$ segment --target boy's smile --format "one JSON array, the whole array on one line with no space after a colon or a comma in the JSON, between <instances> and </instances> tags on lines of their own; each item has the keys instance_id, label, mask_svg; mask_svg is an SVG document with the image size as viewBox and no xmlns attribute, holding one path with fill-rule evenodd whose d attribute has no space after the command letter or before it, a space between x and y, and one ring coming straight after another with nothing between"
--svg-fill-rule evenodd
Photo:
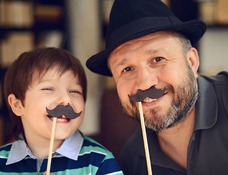
<instances>
[{"instance_id":1,"label":"boy's smile","mask_svg":"<svg viewBox=\"0 0 228 175\"><path fill-rule=\"evenodd\" d=\"M37 78L35 73L33 76L33 80L31 85L27 91L25 96L24 105L21 110L22 114L21 117L25 132L27 141L28 140L39 143L44 143L45 139L48 145L51 134L51 130L52 122L48 116L46 108L51 109L59 105L66 106L69 104L72 108L72 109L77 115L73 117L68 118L61 113L61 117L57 116L58 117L57 121L55 139L62 141L71 135L77 130L81 123L84 115L84 99L82 93L82 88L79 82L78 77L73 76L73 73L69 71L65 73L61 74L56 71L59 70L55 68L47 71L41 78Z\"/></svg>"}]
</instances>

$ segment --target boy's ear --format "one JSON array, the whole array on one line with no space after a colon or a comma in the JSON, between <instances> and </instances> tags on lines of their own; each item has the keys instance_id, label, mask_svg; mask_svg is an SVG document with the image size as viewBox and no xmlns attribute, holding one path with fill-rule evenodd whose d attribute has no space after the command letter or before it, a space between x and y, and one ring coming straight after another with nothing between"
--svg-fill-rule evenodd
<instances>
[{"instance_id":1,"label":"boy's ear","mask_svg":"<svg viewBox=\"0 0 228 175\"><path fill-rule=\"evenodd\" d=\"M17 99L14 94L10 94L8 97L8 102L14 114L18 116L22 116L23 112L23 106L21 100Z\"/></svg>"}]
</instances>

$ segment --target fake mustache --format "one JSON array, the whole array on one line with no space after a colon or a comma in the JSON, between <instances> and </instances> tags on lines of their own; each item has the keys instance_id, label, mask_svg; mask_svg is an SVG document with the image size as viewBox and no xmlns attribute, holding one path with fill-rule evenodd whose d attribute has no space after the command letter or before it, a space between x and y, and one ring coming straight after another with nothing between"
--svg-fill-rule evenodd
<instances>
[{"instance_id":1,"label":"fake mustache","mask_svg":"<svg viewBox=\"0 0 228 175\"><path fill-rule=\"evenodd\" d=\"M139 88L135 95L128 95L129 97L132 102L138 102L142 101L147 97L152 98L150 99L155 99L161 97L164 93L166 88L160 89L158 89L153 86L151 87L150 88L146 90L140 90Z\"/></svg>"},{"instance_id":2,"label":"fake mustache","mask_svg":"<svg viewBox=\"0 0 228 175\"><path fill-rule=\"evenodd\" d=\"M49 110L46 106L46 110L47 112L49 117L56 117L58 118L64 115L66 118L70 119L74 119L80 116L82 112L82 111L78 113L74 112L73 108L72 108L69 104L65 106L63 105L59 105L54 108L55 109Z\"/></svg>"}]
</instances>

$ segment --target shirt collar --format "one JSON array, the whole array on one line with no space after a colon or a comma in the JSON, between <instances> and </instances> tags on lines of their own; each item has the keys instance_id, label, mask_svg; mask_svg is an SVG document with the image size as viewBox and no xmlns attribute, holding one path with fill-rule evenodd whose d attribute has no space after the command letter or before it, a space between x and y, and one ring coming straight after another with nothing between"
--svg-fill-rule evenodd
<instances>
[{"instance_id":1,"label":"shirt collar","mask_svg":"<svg viewBox=\"0 0 228 175\"><path fill-rule=\"evenodd\" d=\"M7 165L12 164L16 162L18 162L22 160L28 155L29 155L29 156L34 158L34 157L31 152L29 148L27 146L24 140L18 140L13 143L10 151L9 154L6 164Z\"/></svg>"},{"instance_id":2,"label":"shirt collar","mask_svg":"<svg viewBox=\"0 0 228 175\"><path fill-rule=\"evenodd\" d=\"M73 160L77 160L81 148L84 140L80 132L77 131L71 136L65 140L61 146L61 147L56 150L56 153L61 154L61 155ZM6 165L12 164L18 162L22 160L27 156L31 157L32 158L37 159L36 156L34 156L24 140L18 140L13 143L7 160Z\"/></svg>"},{"instance_id":3,"label":"shirt collar","mask_svg":"<svg viewBox=\"0 0 228 175\"><path fill-rule=\"evenodd\" d=\"M174 169L181 172L185 172L185 170L181 167L174 163L169 157L164 154L159 145L157 137L157 134L153 131L149 129L147 129L148 137L148 142L150 146L150 156L152 160L151 160L153 165L155 165L172 169ZM142 150L144 150L143 148Z\"/></svg>"},{"instance_id":4,"label":"shirt collar","mask_svg":"<svg viewBox=\"0 0 228 175\"><path fill-rule=\"evenodd\" d=\"M68 158L73 160L77 160L78 158L79 153L81 148L83 144L84 139L81 134L81 133L77 131L77 132L70 137L65 140L61 146L61 147L56 150L56 152Z\"/></svg>"},{"instance_id":5,"label":"shirt collar","mask_svg":"<svg viewBox=\"0 0 228 175\"><path fill-rule=\"evenodd\" d=\"M199 91L199 97L196 104L196 113L194 130L207 129L211 128L216 122L217 121L218 109L218 103L216 93L211 83L209 82L204 78L200 76L198 79Z\"/></svg>"}]
</instances>

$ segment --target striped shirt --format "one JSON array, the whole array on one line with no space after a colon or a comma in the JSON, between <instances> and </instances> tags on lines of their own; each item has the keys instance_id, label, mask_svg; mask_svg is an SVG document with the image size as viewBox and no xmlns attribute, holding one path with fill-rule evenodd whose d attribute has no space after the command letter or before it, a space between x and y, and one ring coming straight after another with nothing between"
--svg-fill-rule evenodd
<instances>
[{"instance_id":1,"label":"striped shirt","mask_svg":"<svg viewBox=\"0 0 228 175\"><path fill-rule=\"evenodd\" d=\"M78 132L77 132L69 138L64 141L60 148L56 150L53 154L52 162L51 167L51 173L57 175L124 175L111 152L109 151L103 146L97 142L90 138L85 136ZM47 158L42 160L39 159L31 153L24 140L19 140L12 143L0 147L0 175L43 175L46 170L47 166Z\"/></svg>"}]
</instances>

